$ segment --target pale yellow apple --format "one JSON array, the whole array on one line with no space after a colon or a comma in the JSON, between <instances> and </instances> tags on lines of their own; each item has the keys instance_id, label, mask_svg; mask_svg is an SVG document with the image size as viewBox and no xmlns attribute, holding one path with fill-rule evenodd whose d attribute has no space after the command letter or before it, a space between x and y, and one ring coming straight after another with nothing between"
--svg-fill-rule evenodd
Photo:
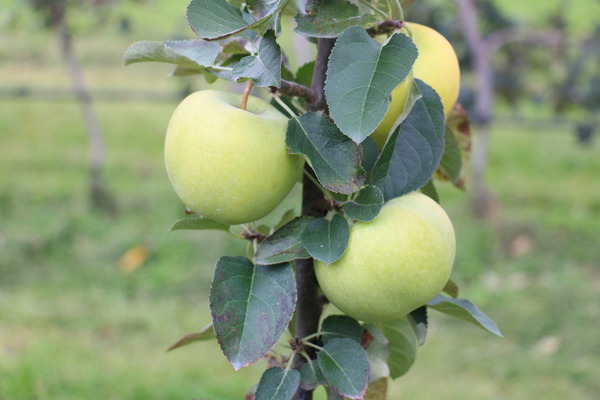
<instances>
[{"instance_id":1,"label":"pale yellow apple","mask_svg":"<svg viewBox=\"0 0 600 400\"><path fill-rule=\"evenodd\" d=\"M443 289L449 278L454 260L456 243L452 223L443 209L433 200L419 192L415 192L393 199L386 203L377 217L369 222L357 222L351 229L347 250L339 260L329 265L315 261L315 273L322 291L332 304L351 317L368 322L382 322L400 318L429 301Z\"/></svg>"},{"instance_id":2,"label":"pale yellow apple","mask_svg":"<svg viewBox=\"0 0 600 400\"><path fill-rule=\"evenodd\" d=\"M304 162L301 157L288 154L285 142L288 119L270 104L256 97L249 97L246 111L241 109L241 95L213 90L203 90L190 95L179 104L170 121L167 132L164 152L166 168L170 181L179 197L188 208L205 217L228 225L245 223L257 220L265 216L277 206L289 192L300 176Z\"/></svg>"},{"instance_id":3,"label":"pale yellow apple","mask_svg":"<svg viewBox=\"0 0 600 400\"><path fill-rule=\"evenodd\" d=\"M412 39L418 50L418 56L413 66L412 72L414 77L423 81L433 88L441 97L446 120L458 98L460 86L460 72L458 59L451 44L439 33L433 29L426 26L414 23L407 23L412 33ZM406 79L391 92L392 100L389 108L382 122L371 135L381 149L382 148L396 120L402 114L410 89L410 79ZM385 41L385 37L377 37L381 41ZM405 33L407 30L402 30L398 33Z\"/></svg>"}]
</instances>

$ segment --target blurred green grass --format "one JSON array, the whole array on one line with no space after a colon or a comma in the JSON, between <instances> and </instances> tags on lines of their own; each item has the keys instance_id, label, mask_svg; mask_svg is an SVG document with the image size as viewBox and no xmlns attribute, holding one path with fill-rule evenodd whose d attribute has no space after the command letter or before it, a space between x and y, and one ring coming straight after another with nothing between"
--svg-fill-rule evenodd
<instances>
[{"instance_id":1,"label":"blurred green grass","mask_svg":"<svg viewBox=\"0 0 600 400\"><path fill-rule=\"evenodd\" d=\"M188 399L202 396L213 400L242 398L244 391L256 383L265 365L261 363L234 373L215 343L200 343L168 354L164 350L183 334L197 330L210 321L207 298L214 263L221 254L243 254L246 246L219 232L167 232L172 221L181 216L182 207L170 188L161 159L165 128L175 102L95 102L105 135L108 162L103 175L120 208L115 218L90 209L87 190L87 141L77 105L70 101L54 101L32 98L1 98L0 105L0 399ZM462 293L495 319L506 337L499 339L471 326L438 314L430 314L430 335L410 373L392 384L390 399L530 399L542 395L546 399L591 399L600 397L600 351L596 323L600 317L600 253L597 248L600 222L599 142L585 148L577 144L569 126L495 123L487 180L498 204L491 225L471 217L467 195L441 184L439 188L443 204L456 225L459 249L453 277L461 286ZM134 31L125 35L107 26L100 36L86 31L77 41L77 50L86 67L86 77L92 88L153 89L177 94L182 84L165 76L170 69L157 63L120 68L121 52L134 40L190 35L180 16L185 5L170 3L143 6L133 20ZM51 35L35 30L33 20L25 20L19 28L2 27L2 35L8 39L0 42L0 86L68 87L68 81ZM142 244L150 256L139 269L128 274L119 268L119 258L133 246ZM299 205L296 190L272 217L290 207ZM173 22L160 25L156 12Z\"/></svg>"}]
</instances>

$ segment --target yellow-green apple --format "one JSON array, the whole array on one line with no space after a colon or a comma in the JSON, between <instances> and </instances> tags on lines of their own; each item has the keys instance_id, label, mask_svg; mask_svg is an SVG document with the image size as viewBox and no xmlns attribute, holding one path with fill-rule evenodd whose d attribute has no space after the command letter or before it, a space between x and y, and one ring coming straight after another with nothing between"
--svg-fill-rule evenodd
<instances>
[{"instance_id":1,"label":"yellow-green apple","mask_svg":"<svg viewBox=\"0 0 600 400\"><path fill-rule=\"evenodd\" d=\"M209 219L229 225L251 222L264 217L276 207L290 191L300 176L304 162L302 157L288 154L285 142L288 119L270 104L256 97L249 96L246 110L241 109L241 95L233 93L211 90L203 90L190 95L179 104L171 118L166 135L164 155L167 172L171 183L179 197L189 209Z\"/></svg>"},{"instance_id":2,"label":"yellow-green apple","mask_svg":"<svg viewBox=\"0 0 600 400\"><path fill-rule=\"evenodd\" d=\"M358 222L351 228L348 246L342 257L330 265L315 261L315 271L318 282L323 292L333 305L351 317L368 322L382 322L401 318L427 302L443 289L449 278L455 255L455 237L452 223L443 209L433 200L417 191L404 196L392 199L386 203L377 217L369 222Z\"/></svg>"},{"instance_id":3,"label":"yellow-green apple","mask_svg":"<svg viewBox=\"0 0 600 400\"><path fill-rule=\"evenodd\" d=\"M412 68L413 77L422 80L430 86L440 95L444 109L444 114L447 119L458 98L460 86L460 73L458 60L451 44L439 33L433 29L426 26L414 23L406 23L412 34L412 39L418 50L418 56ZM382 122L371 135L381 149L384 145L395 122L402 113L407 99L410 93L411 79L406 79L391 92L392 100L389 108ZM385 41L387 37L376 37L380 41ZM403 29L398 33L403 33L407 30Z\"/></svg>"}]
</instances>

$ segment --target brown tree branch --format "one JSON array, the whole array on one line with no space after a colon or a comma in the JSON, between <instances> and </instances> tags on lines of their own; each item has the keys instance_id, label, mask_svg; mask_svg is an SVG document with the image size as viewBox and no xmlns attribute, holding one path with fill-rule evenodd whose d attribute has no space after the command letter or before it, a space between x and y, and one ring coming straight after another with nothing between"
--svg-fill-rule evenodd
<instances>
[{"instance_id":1,"label":"brown tree branch","mask_svg":"<svg viewBox=\"0 0 600 400\"><path fill-rule=\"evenodd\" d=\"M271 87L271 91L274 93L276 92L286 96L295 97L301 97L305 98L308 102L315 101L315 94L313 90L301 84L291 81L283 80L282 78L279 88Z\"/></svg>"},{"instance_id":2,"label":"brown tree branch","mask_svg":"<svg viewBox=\"0 0 600 400\"><path fill-rule=\"evenodd\" d=\"M298 297L296 307L296 315L295 334L296 338L303 338L318 331L319 323L322 310L322 305L317 286L313 279L313 259L302 259L294 261ZM318 40L314 72L310 90L314 94L314 98L307 100L307 107L309 111L327 110L324 91L328 58L336 39L322 39ZM321 191L307 175L303 181L302 208L302 215L312 216L316 218L324 216L326 212L323 195ZM294 400L312 400L314 391L305 391L300 387L294 396ZM297 354L293 361L293 367L299 369L305 361L302 356ZM310 355L314 353L314 349L307 346L303 349ZM307 166L309 175L314 173L311 169Z\"/></svg>"}]
</instances>

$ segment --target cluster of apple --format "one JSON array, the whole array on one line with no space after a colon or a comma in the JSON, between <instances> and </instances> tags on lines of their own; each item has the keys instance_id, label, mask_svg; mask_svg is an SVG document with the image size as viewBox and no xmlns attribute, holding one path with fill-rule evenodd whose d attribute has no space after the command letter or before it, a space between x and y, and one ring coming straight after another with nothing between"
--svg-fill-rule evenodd
<instances>
[{"instance_id":1,"label":"cluster of apple","mask_svg":"<svg viewBox=\"0 0 600 400\"><path fill-rule=\"evenodd\" d=\"M285 142L288 119L270 104L256 97L249 97L245 111L241 106L241 95L211 90L204 90L190 95L177 107L169 124L165 147L165 160L169 178L177 194L188 208L209 219L228 225L241 224L258 220L272 211L298 182L304 167L304 158L288 153ZM445 212L437 203L418 191L386 202L378 217L369 222L357 222L352 226L347 250L339 260L329 265L315 262L315 271L320 287L331 302L342 311L357 319L373 322L397 319L429 301L443 288L449 278L455 254L455 238L452 224ZM408 27L419 53L411 73L434 88L441 97L446 118L457 100L459 84L459 70L457 58L450 44L438 33L427 27L412 23ZM395 121L403 111L410 89L408 78L392 92L392 103L383 121L371 136L379 147L383 146Z\"/></svg>"}]
</instances>

